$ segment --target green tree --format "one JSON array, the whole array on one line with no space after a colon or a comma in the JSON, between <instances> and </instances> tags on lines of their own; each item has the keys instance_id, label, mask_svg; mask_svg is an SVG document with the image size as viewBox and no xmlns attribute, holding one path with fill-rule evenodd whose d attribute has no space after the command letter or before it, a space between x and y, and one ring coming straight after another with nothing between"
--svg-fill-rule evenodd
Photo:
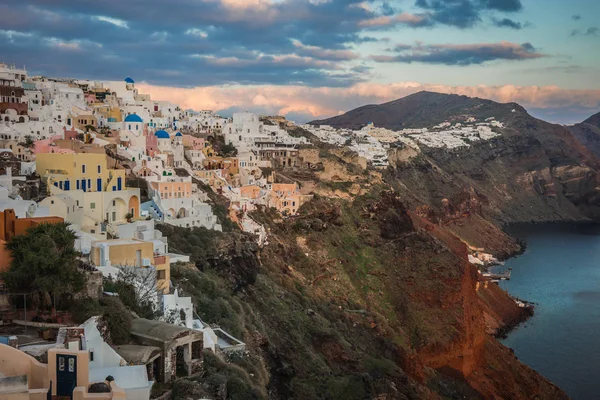
<instances>
[{"instance_id":1,"label":"green tree","mask_svg":"<svg viewBox=\"0 0 600 400\"><path fill-rule=\"evenodd\" d=\"M32 137L28 135L27 137L26 135L25 141L18 144L26 148L32 148L35 146L35 142Z\"/></svg>"},{"instance_id":2,"label":"green tree","mask_svg":"<svg viewBox=\"0 0 600 400\"><path fill-rule=\"evenodd\" d=\"M233 157L237 155L237 149L233 144L229 143L230 144L226 144L221 147L221 154L225 157Z\"/></svg>"},{"instance_id":3,"label":"green tree","mask_svg":"<svg viewBox=\"0 0 600 400\"><path fill-rule=\"evenodd\" d=\"M43 223L28 230L25 234L13 237L6 245L6 249L11 252L12 260L9 270L0 275L11 292L28 293L39 298L59 299L63 295L67 293L75 293L84 287L84 276L78 269L78 253L74 247L76 236L68 227L68 223Z\"/></svg>"}]
</instances>

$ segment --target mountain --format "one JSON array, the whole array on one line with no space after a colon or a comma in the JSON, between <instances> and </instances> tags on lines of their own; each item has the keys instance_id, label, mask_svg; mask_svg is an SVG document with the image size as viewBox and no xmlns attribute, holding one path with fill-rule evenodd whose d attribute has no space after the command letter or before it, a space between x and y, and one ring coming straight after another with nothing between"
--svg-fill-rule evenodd
<instances>
[{"instance_id":1,"label":"mountain","mask_svg":"<svg viewBox=\"0 0 600 400\"><path fill-rule=\"evenodd\" d=\"M311 121L310 125L328 125L339 128L359 129L371 122L376 126L396 130L408 128L418 128L434 126L445 121L465 115L476 116L482 119L507 115L515 110L522 114L526 111L516 103L501 104L488 100L458 95L422 91L403 98L379 105L368 105L349 111L342 115L326 119Z\"/></svg>"},{"instance_id":2,"label":"mountain","mask_svg":"<svg viewBox=\"0 0 600 400\"><path fill-rule=\"evenodd\" d=\"M584 123L595 126L595 127L600 128L600 112L598 112L590 117L584 121L582 122Z\"/></svg>"},{"instance_id":3,"label":"mountain","mask_svg":"<svg viewBox=\"0 0 600 400\"><path fill-rule=\"evenodd\" d=\"M600 158L600 112L582 122L568 127L570 131L577 139L583 145L596 156Z\"/></svg>"}]
</instances>

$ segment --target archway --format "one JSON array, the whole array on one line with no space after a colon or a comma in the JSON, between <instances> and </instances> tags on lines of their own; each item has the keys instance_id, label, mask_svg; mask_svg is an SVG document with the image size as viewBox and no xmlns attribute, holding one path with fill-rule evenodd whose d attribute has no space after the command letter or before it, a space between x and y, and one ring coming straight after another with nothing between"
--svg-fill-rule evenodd
<instances>
[{"instance_id":1,"label":"archway","mask_svg":"<svg viewBox=\"0 0 600 400\"><path fill-rule=\"evenodd\" d=\"M25 119L22 115L20 118L19 116L19 121L20 123L24 123L25 121Z\"/></svg>"},{"instance_id":2,"label":"archway","mask_svg":"<svg viewBox=\"0 0 600 400\"><path fill-rule=\"evenodd\" d=\"M129 212L128 210L127 203L121 198L115 198L110 200L108 206L106 210L106 218L109 223L120 222L125 220L125 215Z\"/></svg>"},{"instance_id":3,"label":"archway","mask_svg":"<svg viewBox=\"0 0 600 400\"><path fill-rule=\"evenodd\" d=\"M140 201L138 197L139 196L132 196L129 200L129 205L128 210L133 216L133 218L137 218L139 217L139 213Z\"/></svg>"},{"instance_id":4,"label":"archway","mask_svg":"<svg viewBox=\"0 0 600 400\"><path fill-rule=\"evenodd\" d=\"M170 218L174 218L176 217L176 213L174 209L170 208L169 210L168 208L167 214Z\"/></svg>"},{"instance_id":5,"label":"archway","mask_svg":"<svg viewBox=\"0 0 600 400\"><path fill-rule=\"evenodd\" d=\"M180 208L177 214L177 218L182 218L186 217L186 209L182 207L183 208Z\"/></svg>"}]
</instances>

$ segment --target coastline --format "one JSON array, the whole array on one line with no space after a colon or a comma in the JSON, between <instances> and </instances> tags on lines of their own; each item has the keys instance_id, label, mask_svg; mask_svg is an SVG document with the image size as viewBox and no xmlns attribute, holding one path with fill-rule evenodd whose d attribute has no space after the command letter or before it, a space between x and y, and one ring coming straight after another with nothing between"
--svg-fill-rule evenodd
<instances>
[{"instance_id":1,"label":"coastline","mask_svg":"<svg viewBox=\"0 0 600 400\"><path fill-rule=\"evenodd\" d=\"M503 232L516 240L521 249L514 251L505 258L500 261L504 262L522 255L528 250L528 242L524 237L532 228L539 229L540 226L547 226L551 229L560 231L587 230L595 231L600 233L600 222L587 219L581 220L566 221L562 220L537 222L539 221L521 222L506 224L501 228ZM512 319L503 326L498 329L494 335L498 339L507 339L511 332L534 316L536 303L530 301L526 299L521 299L516 297L507 290L502 288L496 283L499 289L503 291L513 300L526 304L526 307L520 307L524 310L520 318ZM489 265L488 270L492 269L495 265Z\"/></svg>"}]
</instances>

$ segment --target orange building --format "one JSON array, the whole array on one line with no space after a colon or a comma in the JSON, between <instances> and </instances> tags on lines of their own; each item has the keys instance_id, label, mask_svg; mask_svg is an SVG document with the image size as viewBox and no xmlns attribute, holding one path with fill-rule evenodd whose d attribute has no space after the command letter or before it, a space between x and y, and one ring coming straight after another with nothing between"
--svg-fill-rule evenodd
<instances>
[{"instance_id":1,"label":"orange building","mask_svg":"<svg viewBox=\"0 0 600 400\"><path fill-rule=\"evenodd\" d=\"M253 199L258 199L260 196L261 188L255 185L246 185L241 187L240 188L240 195L242 198Z\"/></svg>"},{"instance_id":2,"label":"orange building","mask_svg":"<svg viewBox=\"0 0 600 400\"><path fill-rule=\"evenodd\" d=\"M160 193L160 199L183 198L189 198L192 193L192 184L191 180L187 181L181 179L174 178L164 181L152 181L151 185L154 190Z\"/></svg>"},{"instance_id":3,"label":"orange building","mask_svg":"<svg viewBox=\"0 0 600 400\"><path fill-rule=\"evenodd\" d=\"M7 209L0 213L0 272L6 271L10 266L12 259L9 251L5 249L5 245L12 237L24 234L28 229L44 223L60 223L64 222L64 219L60 217L45 217L25 218L17 219L14 209Z\"/></svg>"}]
</instances>

